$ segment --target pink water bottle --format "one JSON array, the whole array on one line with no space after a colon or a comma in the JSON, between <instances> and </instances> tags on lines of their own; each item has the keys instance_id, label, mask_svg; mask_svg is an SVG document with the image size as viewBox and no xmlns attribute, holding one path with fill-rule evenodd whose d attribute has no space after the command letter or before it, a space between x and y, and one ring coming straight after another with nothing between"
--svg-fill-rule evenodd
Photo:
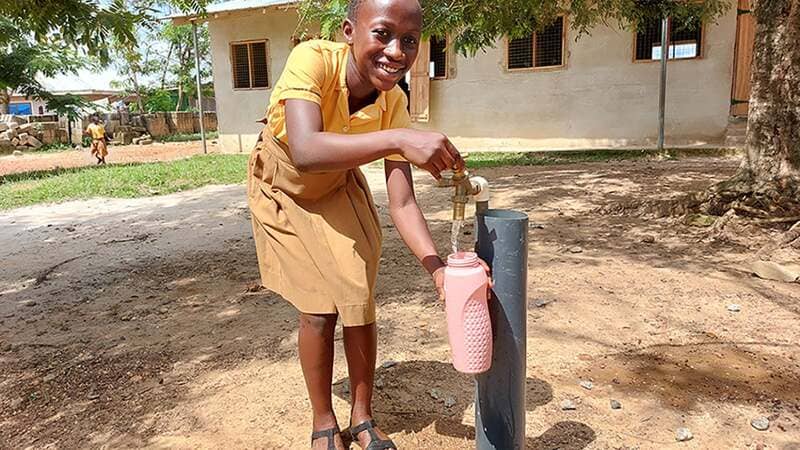
<instances>
[{"instance_id":1,"label":"pink water bottle","mask_svg":"<svg viewBox=\"0 0 800 450\"><path fill-rule=\"evenodd\" d=\"M475 253L471 252L458 252L449 256L444 276L444 286L449 340L455 369L464 373L475 374L487 371L491 367L492 351L492 335L491 324L487 301L487 292L488 278Z\"/></svg>"}]
</instances>

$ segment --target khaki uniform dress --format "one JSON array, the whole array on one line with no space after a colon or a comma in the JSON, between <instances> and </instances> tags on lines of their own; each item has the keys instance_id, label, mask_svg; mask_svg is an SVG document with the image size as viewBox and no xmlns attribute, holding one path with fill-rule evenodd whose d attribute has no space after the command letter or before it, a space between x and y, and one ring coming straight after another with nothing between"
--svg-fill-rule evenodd
<instances>
[{"instance_id":1,"label":"khaki uniform dress","mask_svg":"<svg viewBox=\"0 0 800 450\"><path fill-rule=\"evenodd\" d=\"M347 134L371 132L384 129L409 127L410 122L405 94L397 87L388 92L381 92L374 103L351 115L348 106L348 91L345 77L349 47L344 44L315 40L299 44L292 52L271 96L265 127L251 156L248 169L248 197L261 277L263 285L288 300L301 312L312 314L339 314L345 327L372 324L375 319L374 291L381 251L381 228L370 190L360 169L312 173L300 172L293 164L286 137L284 103L288 99L304 99L320 105L325 131ZM403 160L395 155L388 159Z\"/></svg>"}]
</instances>

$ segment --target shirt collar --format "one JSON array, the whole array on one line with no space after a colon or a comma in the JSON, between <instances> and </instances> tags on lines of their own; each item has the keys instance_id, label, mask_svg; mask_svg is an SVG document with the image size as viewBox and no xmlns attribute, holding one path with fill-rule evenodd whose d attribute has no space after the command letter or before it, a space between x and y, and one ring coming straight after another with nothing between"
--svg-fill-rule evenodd
<instances>
[{"instance_id":1,"label":"shirt collar","mask_svg":"<svg viewBox=\"0 0 800 450\"><path fill-rule=\"evenodd\" d=\"M349 46L345 46L345 50L343 52L343 60L339 72L339 83L336 89L346 93L348 92L346 80L346 76L350 50ZM387 111L387 104L386 100L387 92L383 91L379 91L379 94L374 103L374 104L379 106L382 111Z\"/></svg>"}]
</instances>

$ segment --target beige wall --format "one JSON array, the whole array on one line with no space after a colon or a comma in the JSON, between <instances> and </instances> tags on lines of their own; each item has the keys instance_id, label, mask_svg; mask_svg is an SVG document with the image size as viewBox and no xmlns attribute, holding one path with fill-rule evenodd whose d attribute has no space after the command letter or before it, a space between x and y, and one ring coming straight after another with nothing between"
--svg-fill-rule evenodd
<instances>
[{"instance_id":1,"label":"beige wall","mask_svg":"<svg viewBox=\"0 0 800 450\"><path fill-rule=\"evenodd\" d=\"M558 70L511 73L505 70L505 40L473 58L457 57L453 79L431 81L431 122L417 126L442 130L465 148L521 147L538 148L587 148L652 145L657 137L658 86L660 66L658 62L636 63L632 62L634 38L631 32L603 27L575 40L576 33L570 29L567 39L567 66ZM669 61L667 101L667 145L719 143L725 130L729 113L736 17L735 9L705 29L702 59ZM240 150L249 151L260 128L254 121L263 115L269 91L233 91L228 46L231 41L266 37L270 39L272 81L279 76L290 48L289 40L296 18L295 13L271 11L266 15L253 13L249 17L217 19L210 24L213 49L215 86L217 94L221 142L227 152Z\"/></svg>"},{"instance_id":2,"label":"beige wall","mask_svg":"<svg viewBox=\"0 0 800 450\"><path fill-rule=\"evenodd\" d=\"M211 38L212 63L217 106L220 145L227 152L250 152L263 125L257 122L265 114L271 90L266 89L250 90L234 90L233 86L230 53L230 43L238 41L268 39L270 85L273 85L281 73L291 48L290 37L295 30L297 22L296 10L287 10L270 9L264 14L259 10L233 14L209 21L209 30Z\"/></svg>"}]
</instances>

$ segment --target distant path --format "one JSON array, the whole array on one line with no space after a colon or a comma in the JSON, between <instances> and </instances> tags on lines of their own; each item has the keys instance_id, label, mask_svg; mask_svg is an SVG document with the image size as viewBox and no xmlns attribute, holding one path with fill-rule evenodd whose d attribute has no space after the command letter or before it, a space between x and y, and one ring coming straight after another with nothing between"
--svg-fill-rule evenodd
<instances>
[{"instance_id":1,"label":"distant path","mask_svg":"<svg viewBox=\"0 0 800 450\"><path fill-rule=\"evenodd\" d=\"M46 153L28 152L21 156L8 155L0 157L0 176L13 173L53 169L57 167L66 168L94 165L96 161L90 154L88 148L78 151L68 151L53 153ZM144 145L110 146L107 162L111 164L138 162L164 161L178 159L202 153L202 147L200 141L191 142L159 143ZM218 146L209 142L208 147L209 152L218 152Z\"/></svg>"}]
</instances>

